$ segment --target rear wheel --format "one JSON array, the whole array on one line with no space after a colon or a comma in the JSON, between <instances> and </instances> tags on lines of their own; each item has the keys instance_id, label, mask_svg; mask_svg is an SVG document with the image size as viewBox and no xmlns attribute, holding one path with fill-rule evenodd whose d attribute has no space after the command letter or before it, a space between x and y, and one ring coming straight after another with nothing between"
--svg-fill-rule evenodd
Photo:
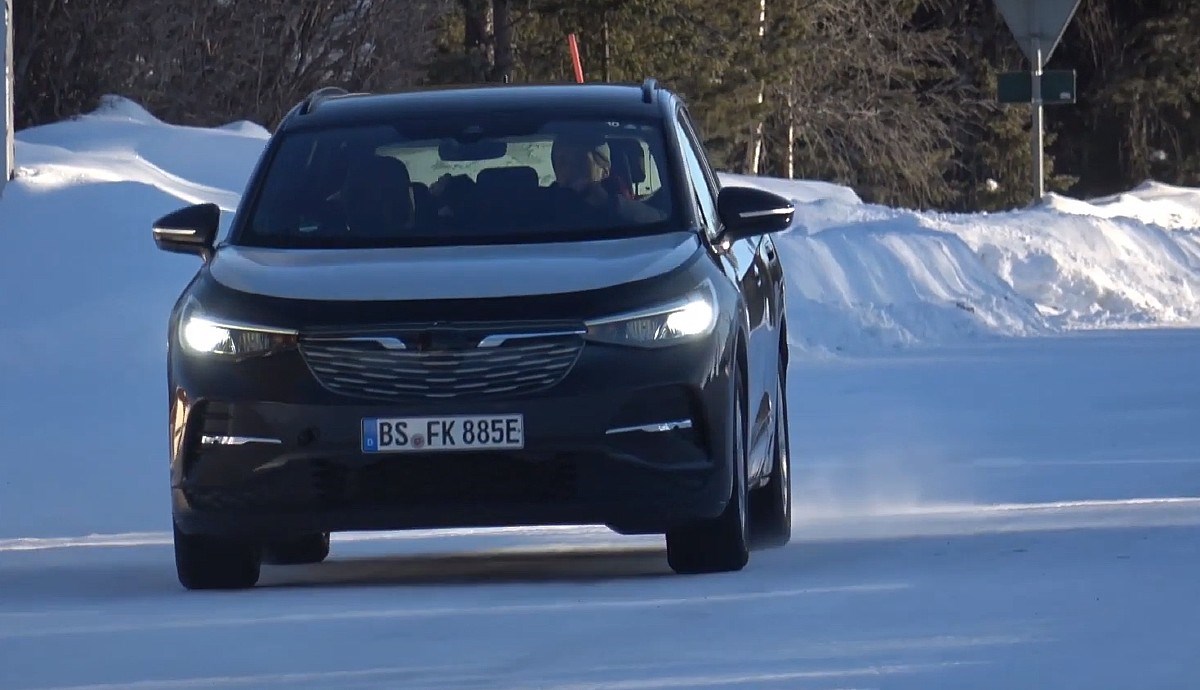
<instances>
[{"instance_id":1,"label":"rear wheel","mask_svg":"<svg viewBox=\"0 0 1200 690\"><path fill-rule=\"evenodd\" d=\"M278 565L291 565L320 563L328 556L330 549L330 533L318 533L299 537L287 541L270 543L264 546L263 550L262 561L267 564Z\"/></svg>"},{"instance_id":2,"label":"rear wheel","mask_svg":"<svg viewBox=\"0 0 1200 690\"><path fill-rule=\"evenodd\" d=\"M260 554L257 545L249 542L218 538L206 535L189 535L180 531L177 524L174 528L174 547L178 579L183 586L190 590L217 589L239 589L253 587L258 581L260 574Z\"/></svg>"},{"instance_id":3,"label":"rear wheel","mask_svg":"<svg viewBox=\"0 0 1200 690\"><path fill-rule=\"evenodd\" d=\"M792 520L791 509L790 442L786 395L786 364L781 364L779 387L776 403L775 428L775 440L773 446L773 466L766 485L750 492L750 519L751 547L755 549L768 549L783 547L790 541Z\"/></svg>"},{"instance_id":4,"label":"rear wheel","mask_svg":"<svg viewBox=\"0 0 1200 690\"><path fill-rule=\"evenodd\" d=\"M667 531L666 538L668 565L679 574L692 574L742 570L749 560L749 521L747 513L747 500L745 427L740 376L735 381L731 428L733 439L731 444L733 480L731 497L724 511L716 518L698 521Z\"/></svg>"}]
</instances>

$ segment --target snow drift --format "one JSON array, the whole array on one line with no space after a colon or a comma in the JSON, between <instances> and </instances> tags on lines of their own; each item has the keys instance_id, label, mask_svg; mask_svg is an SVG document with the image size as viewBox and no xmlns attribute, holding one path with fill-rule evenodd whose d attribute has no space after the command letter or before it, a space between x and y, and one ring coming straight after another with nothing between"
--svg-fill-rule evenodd
<instances>
[{"instance_id":1,"label":"snow drift","mask_svg":"<svg viewBox=\"0 0 1200 690\"><path fill-rule=\"evenodd\" d=\"M1087 202L1052 194L1037 207L995 214L924 213L863 204L850 191L814 183L727 176L734 184L750 184L791 196L798 204L797 223L781 237L792 292L790 306L804 325L796 343L807 349L867 353L898 346L944 345L987 336L1020 336L1089 329L1188 326L1200 325L1200 191L1149 182L1130 192Z\"/></svg>"}]
</instances>

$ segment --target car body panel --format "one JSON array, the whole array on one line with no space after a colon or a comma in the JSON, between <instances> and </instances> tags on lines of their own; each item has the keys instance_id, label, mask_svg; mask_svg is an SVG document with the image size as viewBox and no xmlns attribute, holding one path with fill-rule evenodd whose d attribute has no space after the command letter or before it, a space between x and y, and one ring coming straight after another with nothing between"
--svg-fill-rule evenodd
<instances>
[{"instance_id":1,"label":"car body panel","mask_svg":"<svg viewBox=\"0 0 1200 690\"><path fill-rule=\"evenodd\" d=\"M309 113L300 115L295 109L281 123L280 130L297 130L333 126L387 122L396 113L440 118L459 113L502 113L526 110L548 110L565 115L603 113L621 117L653 117L659 115L666 99L657 99L652 103L646 103L640 96L640 86L594 83L582 85L511 85L500 87L492 85L423 88L401 93L355 95L331 98Z\"/></svg>"},{"instance_id":2,"label":"car body panel","mask_svg":"<svg viewBox=\"0 0 1200 690\"><path fill-rule=\"evenodd\" d=\"M712 169L698 133L685 107L681 104L676 111L674 130L681 155L688 154L682 148L690 145L696 170L686 170L687 185L693 193L691 208L698 212L703 236L708 239L710 249L719 259L729 280L738 286L744 304L746 337L747 416L750 432L747 442L748 470L752 480L764 479L770 470L774 412L772 405L778 386L779 355L778 325L782 311L782 269L769 236L759 235L727 241L723 238L723 225L715 211L721 186L718 177Z\"/></svg>"},{"instance_id":3,"label":"car body panel","mask_svg":"<svg viewBox=\"0 0 1200 690\"><path fill-rule=\"evenodd\" d=\"M679 267L695 253L700 245L694 232L675 232L615 240L446 247L415 247L374 249L294 250L228 246L218 250L210 266L212 277L226 287L252 294L293 299L367 301L418 299L439 300L539 295L593 290L653 278Z\"/></svg>"},{"instance_id":4,"label":"car body panel","mask_svg":"<svg viewBox=\"0 0 1200 690\"><path fill-rule=\"evenodd\" d=\"M306 390L298 398L309 402L261 402L278 378L307 378L295 354L271 364L276 370L221 390L220 372L179 370L177 391L204 390L210 395L195 400L178 394L172 415L178 420L171 472L176 517L186 531L219 531L235 516L244 531L278 535L289 514L317 531L465 526L498 526L516 520L612 525L625 532L659 532L696 516L714 516L722 510L732 481L728 467L709 452L725 443L726 427L710 414L728 407L729 365L715 360L730 349L715 340L699 344L687 357L663 349L640 368L614 368L624 355L607 346L588 347L564 381L546 394L449 401L388 401L340 400L328 391ZM519 451L370 454L360 452L361 420L368 417L522 413L525 421L525 447ZM693 428L659 433L626 432L620 430L681 418L692 419ZM205 435L264 440L226 447L200 444ZM531 487L502 487L501 468L511 477L528 477ZM439 467L455 476L433 478ZM426 496L411 484L422 483Z\"/></svg>"}]
</instances>

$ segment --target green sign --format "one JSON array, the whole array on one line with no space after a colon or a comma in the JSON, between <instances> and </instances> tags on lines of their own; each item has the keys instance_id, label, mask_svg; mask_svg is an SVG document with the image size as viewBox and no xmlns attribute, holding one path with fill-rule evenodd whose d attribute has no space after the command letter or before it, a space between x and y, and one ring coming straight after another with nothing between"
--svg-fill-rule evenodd
<instances>
[{"instance_id":1,"label":"green sign","mask_svg":"<svg viewBox=\"0 0 1200 690\"><path fill-rule=\"evenodd\" d=\"M1043 72L1041 82L1042 100L1045 105L1072 104L1076 102L1076 75L1074 70L1048 70ZM998 76L997 90L998 100L1003 103L1032 103L1032 74L1028 72L1005 72Z\"/></svg>"}]
</instances>

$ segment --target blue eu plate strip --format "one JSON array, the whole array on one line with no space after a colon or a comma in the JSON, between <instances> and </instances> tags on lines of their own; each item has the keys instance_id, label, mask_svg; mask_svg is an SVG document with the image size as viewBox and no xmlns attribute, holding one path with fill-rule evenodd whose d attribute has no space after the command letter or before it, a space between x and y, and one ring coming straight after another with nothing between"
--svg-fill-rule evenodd
<instances>
[{"instance_id":1,"label":"blue eu plate strip","mask_svg":"<svg viewBox=\"0 0 1200 690\"><path fill-rule=\"evenodd\" d=\"M364 419L362 422L362 450L367 453L378 452L377 423L377 419Z\"/></svg>"}]
</instances>

